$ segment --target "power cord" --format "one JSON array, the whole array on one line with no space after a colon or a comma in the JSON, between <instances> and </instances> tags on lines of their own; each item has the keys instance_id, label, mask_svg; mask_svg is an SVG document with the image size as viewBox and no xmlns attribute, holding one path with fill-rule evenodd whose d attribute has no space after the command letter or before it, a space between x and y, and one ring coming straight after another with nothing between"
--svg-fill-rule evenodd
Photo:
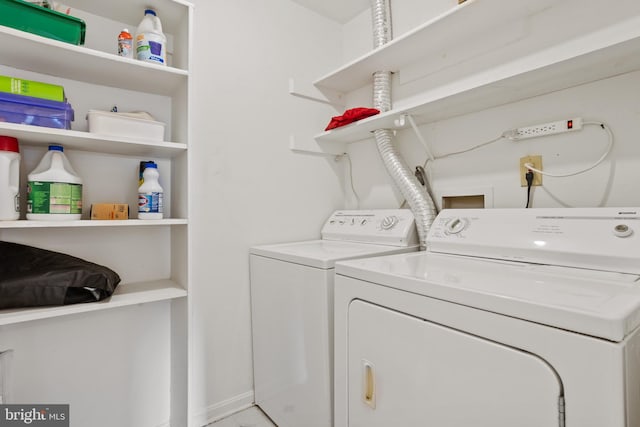
<instances>
[{"instance_id":1,"label":"power cord","mask_svg":"<svg viewBox=\"0 0 640 427\"><path fill-rule=\"evenodd\" d=\"M358 209L360 205L360 199L356 191L354 186L353 175L353 168L352 163L350 157L348 153L343 153L342 155L336 156L336 160L340 160L342 158L346 158L349 165L349 176L350 186L355 199L356 199L356 205Z\"/></svg>"},{"instance_id":2,"label":"power cord","mask_svg":"<svg viewBox=\"0 0 640 427\"><path fill-rule=\"evenodd\" d=\"M435 200L427 175L425 171L428 165L429 161L441 159L462 154L476 150L504 139L509 139L514 131L507 131L498 137L463 150L444 154L440 156L434 156L433 158L427 157L423 165L416 167L416 176L432 199ZM405 198L399 208L404 208L407 202ZM422 175L422 180L418 175L418 174Z\"/></svg>"},{"instance_id":3,"label":"power cord","mask_svg":"<svg viewBox=\"0 0 640 427\"><path fill-rule=\"evenodd\" d=\"M568 177L580 174L588 171L594 168L604 161L604 159L608 156L612 149L614 144L614 137L610 129L604 123L596 122L584 122L584 125L593 125L600 126L604 130L605 130L608 136L608 143L607 147L605 151L597 161L591 165L585 168L575 171L569 173L559 174L555 174L539 170L533 167L533 165L526 162L524 166L528 168L528 170L546 176L560 178L564 177Z\"/></svg>"},{"instance_id":4,"label":"power cord","mask_svg":"<svg viewBox=\"0 0 640 427\"><path fill-rule=\"evenodd\" d=\"M534 173L530 168L526 174L525 173L525 177L527 184L527 199L526 203L525 208L530 208L530 200L532 184L534 179Z\"/></svg>"},{"instance_id":5,"label":"power cord","mask_svg":"<svg viewBox=\"0 0 640 427\"><path fill-rule=\"evenodd\" d=\"M435 156L434 159L435 160L441 159L470 152L488 145L492 144L501 140L509 137L509 130L498 137L492 140L473 146L467 149L462 150L441 155L442 156ZM423 167L426 167L426 161L425 164Z\"/></svg>"}]
</instances>

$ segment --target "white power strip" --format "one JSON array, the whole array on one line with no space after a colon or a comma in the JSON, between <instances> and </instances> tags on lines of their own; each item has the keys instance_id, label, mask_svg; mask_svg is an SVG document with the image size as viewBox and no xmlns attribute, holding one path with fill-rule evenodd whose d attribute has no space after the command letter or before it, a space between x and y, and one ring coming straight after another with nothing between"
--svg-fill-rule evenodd
<instances>
[{"instance_id":1,"label":"white power strip","mask_svg":"<svg viewBox=\"0 0 640 427\"><path fill-rule=\"evenodd\" d=\"M583 126L582 118L573 118L569 119L519 128L504 133L512 140L518 140L538 137L573 131L581 130Z\"/></svg>"}]
</instances>

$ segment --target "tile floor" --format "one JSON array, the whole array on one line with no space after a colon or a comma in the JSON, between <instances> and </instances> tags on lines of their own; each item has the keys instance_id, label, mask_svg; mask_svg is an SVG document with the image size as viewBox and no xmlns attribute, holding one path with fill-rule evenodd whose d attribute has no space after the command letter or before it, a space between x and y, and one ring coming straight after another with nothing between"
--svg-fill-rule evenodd
<instances>
[{"instance_id":1,"label":"tile floor","mask_svg":"<svg viewBox=\"0 0 640 427\"><path fill-rule=\"evenodd\" d=\"M252 407L224 418L209 425L211 427L276 427L264 414L257 406Z\"/></svg>"}]
</instances>

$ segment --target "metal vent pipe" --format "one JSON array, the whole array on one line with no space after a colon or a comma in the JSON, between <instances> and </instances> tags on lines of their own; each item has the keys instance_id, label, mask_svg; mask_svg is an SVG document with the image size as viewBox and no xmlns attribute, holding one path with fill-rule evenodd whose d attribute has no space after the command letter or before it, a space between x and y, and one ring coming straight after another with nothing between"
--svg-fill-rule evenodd
<instances>
[{"instance_id":1,"label":"metal vent pipe","mask_svg":"<svg viewBox=\"0 0 640 427\"><path fill-rule=\"evenodd\" d=\"M380 155L387 171L411 209L415 217L421 251L426 249L426 238L429 230L437 214L435 204L427 192L423 189L415 176L403 160L393 143L393 131L388 129L379 129L374 131L374 137ZM390 41L392 37L389 0L371 0L372 6L374 48L378 48ZM373 76L373 101L374 107L383 113L392 109L391 93L391 71L376 71Z\"/></svg>"}]
</instances>

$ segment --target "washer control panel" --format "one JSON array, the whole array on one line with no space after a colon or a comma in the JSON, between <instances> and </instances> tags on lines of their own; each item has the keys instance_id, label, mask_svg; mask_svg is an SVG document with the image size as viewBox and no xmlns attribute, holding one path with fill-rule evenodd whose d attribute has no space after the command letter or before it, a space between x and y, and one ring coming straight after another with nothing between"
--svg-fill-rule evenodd
<instances>
[{"instance_id":1,"label":"washer control panel","mask_svg":"<svg viewBox=\"0 0 640 427\"><path fill-rule=\"evenodd\" d=\"M409 209L381 209L379 210L345 210L335 211L327 220L322 229L322 238L326 240L338 240L397 246L408 246L417 244L417 235L414 216Z\"/></svg>"},{"instance_id":2,"label":"washer control panel","mask_svg":"<svg viewBox=\"0 0 640 427\"><path fill-rule=\"evenodd\" d=\"M640 274L640 208L559 208L555 209L458 209L442 210L433 223L427 237L427 251L561 266L569 266L627 273Z\"/></svg>"}]
</instances>

